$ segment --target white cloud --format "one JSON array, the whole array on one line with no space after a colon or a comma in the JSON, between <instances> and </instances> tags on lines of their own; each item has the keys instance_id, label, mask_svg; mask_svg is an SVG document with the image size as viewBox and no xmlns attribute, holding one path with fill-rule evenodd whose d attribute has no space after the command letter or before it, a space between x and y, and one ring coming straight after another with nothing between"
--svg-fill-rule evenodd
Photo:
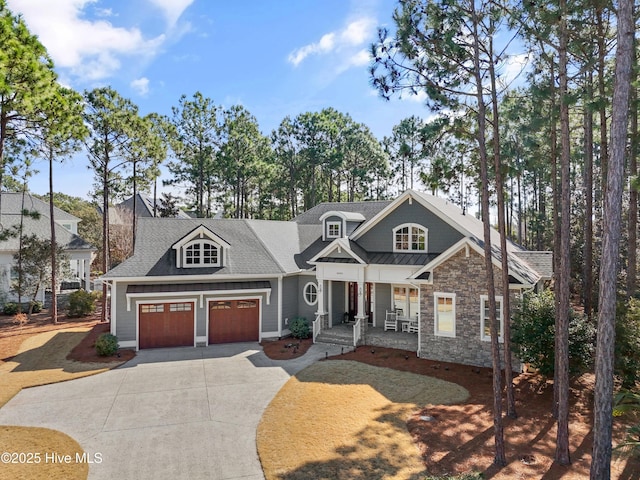
<instances>
[{"instance_id":1,"label":"white cloud","mask_svg":"<svg viewBox=\"0 0 640 480\"><path fill-rule=\"evenodd\" d=\"M9 7L15 12L22 14L30 30L35 33L46 47L57 67L67 69L70 76L91 81L103 79L112 75L121 67L121 57L129 55L147 57L155 55L165 39L165 34L147 40L138 28L125 28L116 26L104 19L90 20L85 17L85 9L96 0L33 0L27 2L16 0L8 0ZM105 10L98 10L99 16L104 17ZM114 12L108 12L112 17Z\"/></svg>"},{"instance_id":2,"label":"white cloud","mask_svg":"<svg viewBox=\"0 0 640 480\"><path fill-rule=\"evenodd\" d=\"M144 96L149 92L149 79L145 77L141 77L132 81L130 85L139 95Z\"/></svg>"},{"instance_id":3,"label":"white cloud","mask_svg":"<svg viewBox=\"0 0 640 480\"><path fill-rule=\"evenodd\" d=\"M172 27L178 20L186 9L192 4L194 0L150 0L148 1L162 11L169 26Z\"/></svg>"},{"instance_id":4,"label":"white cloud","mask_svg":"<svg viewBox=\"0 0 640 480\"><path fill-rule=\"evenodd\" d=\"M310 55L321 55L336 52L347 52L348 56L346 63L350 65L360 65L349 60L354 59L358 61L362 59L362 51L352 52L353 47L359 47L369 39L375 26L375 20L370 17L364 17L353 21L348 24L341 30L327 33L322 36L319 41L298 48L289 54L288 61L296 67Z\"/></svg>"}]
</instances>

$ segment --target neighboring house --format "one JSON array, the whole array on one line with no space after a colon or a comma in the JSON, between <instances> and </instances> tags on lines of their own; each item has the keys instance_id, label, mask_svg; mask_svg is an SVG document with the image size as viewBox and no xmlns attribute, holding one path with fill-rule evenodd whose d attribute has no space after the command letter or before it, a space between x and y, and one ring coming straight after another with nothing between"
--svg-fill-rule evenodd
<instances>
[{"instance_id":1,"label":"neighboring house","mask_svg":"<svg viewBox=\"0 0 640 480\"><path fill-rule=\"evenodd\" d=\"M70 278L65 280L76 279L88 290L90 285L90 266L97 249L77 235L80 219L54 206L54 217L56 225L56 243L64 249L70 260ZM23 235L28 236L34 234L43 239L51 239L50 214L49 204L27 194L23 197L22 193L11 193L3 192L1 202L2 213L0 217L1 229L8 229L20 224L22 210L37 211L40 216L37 220L26 215L23 219ZM14 264L14 255L19 251L19 238L16 236L0 243L0 291L2 295L1 302L17 300L12 293L12 283L17 277L17 271ZM44 301L44 290L39 291L39 300Z\"/></svg>"},{"instance_id":2,"label":"neighboring house","mask_svg":"<svg viewBox=\"0 0 640 480\"><path fill-rule=\"evenodd\" d=\"M133 207L135 202L136 215L138 218L159 217L161 214L154 215L154 204L152 199L140 194L136 194L136 197L133 196L116 205L115 208L109 211L111 224L131 224L131 218L121 218L127 216L121 213L127 211L129 215L133 215ZM179 209L176 218L191 218L188 214ZM159 207L160 203L159 199L157 206Z\"/></svg>"},{"instance_id":3,"label":"neighboring house","mask_svg":"<svg viewBox=\"0 0 640 480\"><path fill-rule=\"evenodd\" d=\"M418 356L474 365L490 365L482 234L482 223L445 200L409 189L393 201L320 204L290 221L231 219L140 219L134 255L102 277L109 285L111 296L111 329L123 347L144 348L260 340L288 335L289 320L299 316L314 320L314 329L331 329L346 321L358 322L364 343L369 328L383 326L387 312L395 311L417 323ZM529 252L509 242L510 288L514 298L525 290L538 288L551 277L551 252ZM495 284L500 285L499 235L493 230Z\"/></svg>"}]
</instances>

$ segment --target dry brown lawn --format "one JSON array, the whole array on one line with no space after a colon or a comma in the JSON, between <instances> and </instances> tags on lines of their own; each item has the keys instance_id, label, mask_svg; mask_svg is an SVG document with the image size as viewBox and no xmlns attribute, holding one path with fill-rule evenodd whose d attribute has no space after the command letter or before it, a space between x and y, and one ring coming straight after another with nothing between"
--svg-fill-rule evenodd
<instances>
[{"instance_id":1,"label":"dry brown lawn","mask_svg":"<svg viewBox=\"0 0 640 480\"><path fill-rule=\"evenodd\" d=\"M8 462L3 458L0 474L0 479L25 480L41 479L62 480L85 480L88 475L88 463L75 460L82 460L83 450L76 441L64 433L46 428L32 427L0 426L0 452L14 453L14 457ZM23 453L22 457L18 457L17 453Z\"/></svg>"},{"instance_id":2,"label":"dry brown lawn","mask_svg":"<svg viewBox=\"0 0 640 480\"><path fill-rule=\"evenodd\" d=\"M73 328L60 328L66 325L52 325L45 318L25 327L16 327L5 319L0 324L0 408L23 388L65 381L102 372L121 364L132 356L132 352L106 364L104 359L95 358L95 362L77 361L69 358L91 359L96 356L92 346L98 333L108 328L108 324L98 324L94 321L78 323ZM38 427L0 426L0 453L18 454L39 453L39 459L34 455L27 457L15 457L16 463L3 463L0 467L0 479L43 479L87 479L89 464L76 461L76 454L82 456L83 450L77 442L62 432ZM47 457L47 453L58 455L57 460ZM64 455L70 455L68 464Z\"/></svg>"},{"instance_id":3,"label":"dry brown lawn","mask_svg":"<svg viewBox=\"0 0 640 480\"><path fill-rule=\"evenodd\" d=\"M467 390L453 383L421 375L349 361L317 362L288 381L265 411L257 433L258 451L267 480L326 479L405 479L420 476L425 470L420 453L406 427L406 423L412 414L426 405L464 402L468 396Z\"/></svg>"},{"instance_id":4,"label":"dry brown lawn","mask_svg":"<svg viewBox=\"0 0 640 480\"><path fill-rule=\"evenodd\" d=\"M104 364L92 363L83 363L65 359L68 354L90 331L90 327L78 327L67 329L50 331L27 337L20 346L17 355L4 361L0 365L0 407L8 401L23 388L69 380L102 372L107 370Z\"/></svg>"}]
</instances>

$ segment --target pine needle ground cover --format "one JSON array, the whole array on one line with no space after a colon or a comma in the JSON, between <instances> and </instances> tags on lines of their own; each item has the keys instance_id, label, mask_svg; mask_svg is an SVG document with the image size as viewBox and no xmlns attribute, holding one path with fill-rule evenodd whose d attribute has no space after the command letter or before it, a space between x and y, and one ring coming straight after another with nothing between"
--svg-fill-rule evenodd
<instances>
[{"instance_id":1,"label":"pine needle ground cover","mask_svg":"<svg viewBox=\"0 0 640 480\"><path fill-rule=\"evenodd\" d=\"M419 451L406 428L407 418L426 405L464 402L468 396L467 390L456 384L426 376L350 361L317 362L289 380L266 409L258 429L257 437L258 451L267 480L338 479L350 480L379 478L392 479L411 478L425 472Z\"/></svg>"}]
</instances>

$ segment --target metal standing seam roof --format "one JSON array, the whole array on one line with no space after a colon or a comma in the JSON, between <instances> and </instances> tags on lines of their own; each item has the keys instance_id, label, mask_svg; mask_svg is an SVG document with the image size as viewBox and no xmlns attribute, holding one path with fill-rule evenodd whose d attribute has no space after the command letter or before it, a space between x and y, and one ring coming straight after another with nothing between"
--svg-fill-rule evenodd
<instances>
[{"instance_id":1,"label":"metal standing seam roof","mask_svg":"<svg viewBox=\"0 0 640 480\"><path fill-rule=\"evenodd\" d=\"M126 294L132 294L161 293L195 292L214 291L247 290L258 290L271 289L271 285L269 281L249 281L245 282L208 282L196 283L174 284L132 284L127 286Z\"/></svg>"}]
</instances>

